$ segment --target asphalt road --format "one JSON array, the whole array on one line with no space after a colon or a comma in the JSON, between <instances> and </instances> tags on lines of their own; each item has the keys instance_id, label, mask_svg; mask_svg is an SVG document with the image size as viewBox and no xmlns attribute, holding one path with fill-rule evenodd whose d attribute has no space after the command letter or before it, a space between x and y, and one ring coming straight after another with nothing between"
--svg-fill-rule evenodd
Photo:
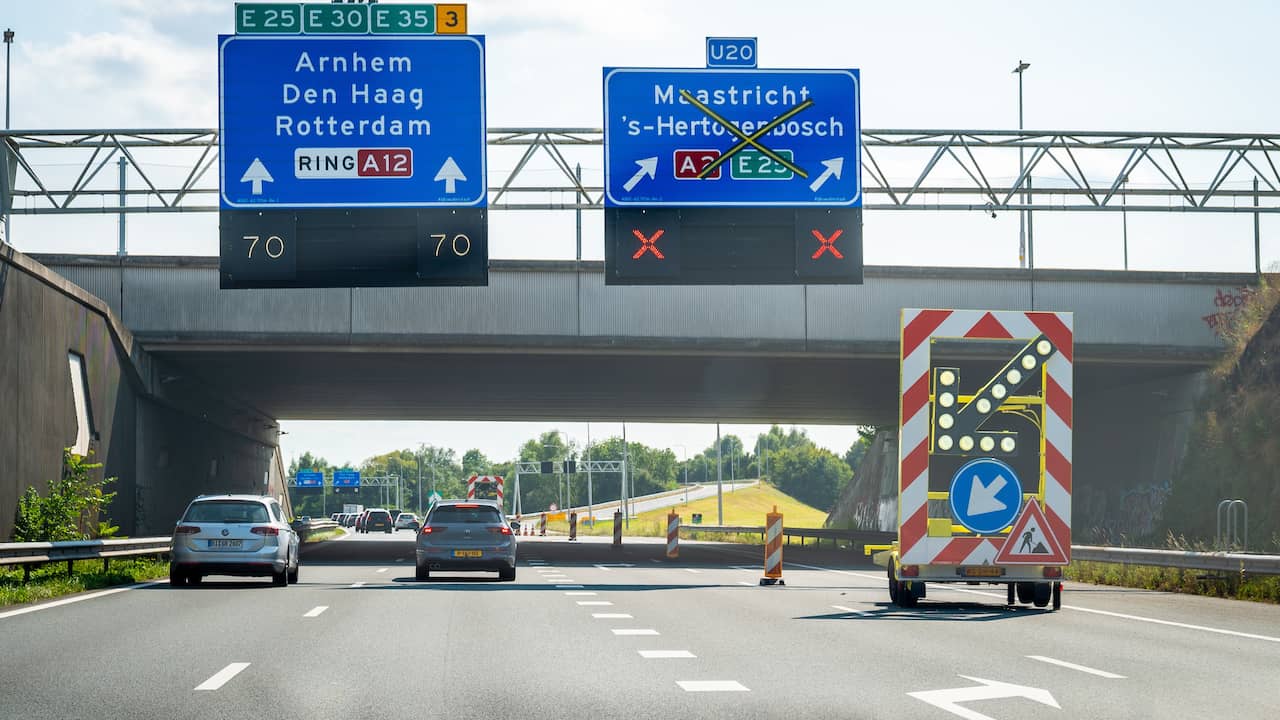
<instances>
[{"instance_id":1,"label":"asphalt road","mask_svg":"<svg viewBox=\"0 0 1280 720\"><path fill-rule=\"evenodd\" d=\"M1003 587L930 586L929 597L911 611L888 606L882 571L845 551L794 547L786 552L785 587L759 587L759 547L684 542L679 560L666 560L661 542L634 540L618 551L604 539L521 538L517 582L497 583L492 574L458 574L419 584L412 579L412 534L360 535L307 548L299 585L273 589L268 581L210 578L199 588L172 589L163 583L26 612L0 611L0 718L305 718L388 717L437 718L970 718L1273 718L1280 684L1280 606L1068 584L1061 612L1003 608Z\"/></svg>"}]
</instances>

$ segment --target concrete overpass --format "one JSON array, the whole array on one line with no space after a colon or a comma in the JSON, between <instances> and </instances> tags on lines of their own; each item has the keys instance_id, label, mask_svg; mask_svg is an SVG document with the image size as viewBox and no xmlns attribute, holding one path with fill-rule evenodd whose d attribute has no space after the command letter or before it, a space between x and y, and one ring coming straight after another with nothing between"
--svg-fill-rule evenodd
<instances>
[{"instance_id":1,"label":"concrete overpass","mask_svg":"<svg viewBox=\"0 0 1280 720\"><path fill-rule=\"evenodd\" d=\"M1252 275L1092 271L871 267L863 286L606 287L600 263L494 261L488 288L377 288L257 291L219 291L216 258L92 258L44 255L39 261L106 302L149 354L165 363L164 385L199 379L275 418L684 420L715 420L890 424L896 421L898 314L902 306L1052 309L1076 312L1078 395L1193 373L1209 365L1222 347L1211 326L1224 301L1254 280Z\"/></svg>"}]
</instances>

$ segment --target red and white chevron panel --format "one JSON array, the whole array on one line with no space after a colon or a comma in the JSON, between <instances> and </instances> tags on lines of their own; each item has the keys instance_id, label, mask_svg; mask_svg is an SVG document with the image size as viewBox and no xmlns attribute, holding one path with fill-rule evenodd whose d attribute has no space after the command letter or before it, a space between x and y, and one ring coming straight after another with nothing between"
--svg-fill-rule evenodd
<instances>
[{"instance_id":1,"label":"red and white chevron panel","mask_svg":"<svg viewBox=\"0 0 1280 720\"><path fill-rule=\"evenodd\" d=\"M1043 333L1058 349L1046 364L1046 377L1044 385L1045 481L1044 511L1054 535L1069 557L1072 473L1073 318L1070 312L1033 312L962 310L903 309L901 323L901 357L899 540L900 563L907 564L992 564L1006 537L928 537L928 519L931 339L1012 339L1029 341Z\"/></svg>"},{"instance_id":2,"label":"red and white chevron panel","mask_svg":"<svg viewBox=\"0 0 1280 720\"><path fill-rule=\"evenodd\" d=\"M469 477L467 484L467 499L472 500L476 499L476 487L478 483L488 486L496 491L496 497L481 499L495 499L501 504L504 498L504 479L500 476L478 476L474 475Z\"/></svg>"}]
</instances>

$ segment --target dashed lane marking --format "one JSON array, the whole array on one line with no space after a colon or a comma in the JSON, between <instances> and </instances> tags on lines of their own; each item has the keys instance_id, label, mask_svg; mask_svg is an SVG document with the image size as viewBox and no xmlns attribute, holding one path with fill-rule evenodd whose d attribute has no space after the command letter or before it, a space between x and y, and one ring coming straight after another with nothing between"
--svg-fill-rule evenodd
<instances>
[{"instance_id":1,"label":"dashed lane marking","mask_svg":"<svg viewBox=\"0 0 1280 720\"><path fill-rule=\"evenodd\" d=\"M757 585L759 583L755 583L744 581L738 581L737 585L738 584L744 586L753 587Z\"/></svg>"},{"instance_id":2,"label":"dashed lane marking","mask_svg":"<svg viewBox=\"0 0 1280 720\"><path fill-rule=\"evenodd\" d=\"M1125 679L1125 676L1120 675L1076 664L1048 657L1036 655L1027 655L1028 658L1043 662L1109 679Z\"/></svg>"},{"instance_id":3,"label":"dashed lane marking","mask_svg":"<svg viewBox=\"0 0 1280 720\"><path fill-rule=\"evenodd\" d=\"M749 692L749 689L735 681L677 681L677 685L687 692Z\"/></svg>"},{"instance_id":4,"label":"dashed lane marking","mask_svg":"<svg viewBox=\"0 0 1280 720\"><path fill-rule=\"evenodd\" d=\"M358 582L352 583L350 587L353 588L359 588L364 587L366 583L364 581L360 581Z\"/></svg>"},{"instance_id":5,"label":"dashed lane marking","mask_svg":"<svg viewBox=\"0 0 1280 720\"><path fill-rule=\"evenodd\" d=\"M304 618L313 618L318 616L327 610L329 606L325 606L317 606L303 615Z\"/></svg>"},{"instance_id":6,"label":"dashed lane marking","mask_svg":"<svg viewBox=\"0 0 1280 720\"><path fill-rule=\"evenodd\" d=\"M870 613L839 605L832 605L831 607L835 609L843 612L861 616L865 616L870 614Z\"/></svg>"},{"instance_id":7,"label":"dashed lane marking","mask_svg":"<svg viewBox=\"0 0 1280 720\"><path fill-rule=\"evenodd\" d=\"M381 568L376 571L378 573L386 573L388 570L388 568Z\"/></svg>"},{"instance_id":8,"label":"dashed lane marking","mask_svg":"<svg viewBox=\"0 0 1280 720\"><path fill-rule=\"evenodd\" d=\"M597 592L589 591L571 591L563 593L567 596L596 596L599 594Z\"/></svg>"},{"instance_id":9,"label":"dashed lane marking","mask_svg":"<svg viewBox=\"0 0 1280 720\"><path fill-rule=\"evenodd\" d=\"M660 634L657 630L648 628L616 628L611 631L615 636L656 636Z\"/></svg>"},{"instance_id":10,"label":"dashed lane marking","mask_svg":"<svg viewBox=\"0 0 1280 720\"><path fill-rule=\"evenodd\" d=\"M638 652L642 658L651 659L672 659L695 658L697 656L686 650L639 650Z\"/></svg>"},{"instance_id":11,"label":"dashed lane marking","mask_svg":"<svg viewBox=\"0 0 1280 720\"><path fill-rule=\"evenodd\" d=\"M631 614L621 613L593 613L591 617L598 619L634 619Z\"/></svg>"},{"instance_id":12,"label":"dashed lane marking","mask_svg":"<svg viewBox=\"0 0 1280 720\"><path fill-rule=\"evenodd\" d=\"M251 665L247 662L235 662L228 665L201 684L193 689L197 691L208 691L217 690L245 669Z\"/></svg>"},{"instance_id":13,"label":"dashed lane marking","mask_svg":"<svg viewBox=\"0 0 1280 720\"><path fill-rule=\"evenodd\" d=\"M609 601L577 601L577 605L582 606L613 606L613 603Z\"/></svg>"},{"instance_id":14,"label":"dashed lane marking","mask_svg":"<svg viewBox=\"0 0 1280 720\"><path fill-rule=\"evenodd\" d=\"M685 571L691 573L696 574L700 574L701 570L696 569L692 568L685 568Z\"/></svg>"}]
</instances>

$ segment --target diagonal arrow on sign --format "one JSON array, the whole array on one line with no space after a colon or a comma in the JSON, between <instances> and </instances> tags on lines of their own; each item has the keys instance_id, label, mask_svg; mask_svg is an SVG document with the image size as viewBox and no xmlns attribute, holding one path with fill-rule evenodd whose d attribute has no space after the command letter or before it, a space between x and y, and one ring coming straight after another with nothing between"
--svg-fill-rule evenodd
<instances>
[{"instance_id":1,"label":"diagonal arrow on sign","mask_svg":"<svg viewBox=\"0 0 1280 720\"><path fill-rule=\"evenodd\" d=\"M957 703L966 702L1021 697L1058 709L1062 708L1048 690L968 676L960 675L960 677L980 683L976 686L906 693L910 696L951 713L967 720L995 720L989 716L963 707Z\"/></svg>"},{"instance_id":2,"label":"diagonal arrow on sign","mask_svg":"<svg viewBox=\"0 0 1280 720\"><path fill-rule=\"evenodd\" d=\"M623 186L628 193L639 183L642 178L646 176L651 179L655 178L658 159L656 156L635 161L640 168Z\"/></svg>"},{"instance_id":3,"label":"diagonal arrow on sign","mask_svg":"<svg viewBox=\"0 0 1280 720\"><path fill-rule=\"evenodd\" d=\"M825 169L809 186L811 191L817 192L833 175L838 181L842 174L844 159L843 157L837 157L822 161Z\"/></svg>"},{"instance_id":4,"label":"diagonal arrow on sign","mask_svg":"<svg viewBox=\"0 0 1280 720\"><path fill-rule=\"evenodd\" d=\"M973 475L967 511L967 515L977 515L1004 510L1009 506L995 496L1009 483L1002 475L997 475L988 485L984 485L978 475Z\"/></svg>"}]
</instances>

